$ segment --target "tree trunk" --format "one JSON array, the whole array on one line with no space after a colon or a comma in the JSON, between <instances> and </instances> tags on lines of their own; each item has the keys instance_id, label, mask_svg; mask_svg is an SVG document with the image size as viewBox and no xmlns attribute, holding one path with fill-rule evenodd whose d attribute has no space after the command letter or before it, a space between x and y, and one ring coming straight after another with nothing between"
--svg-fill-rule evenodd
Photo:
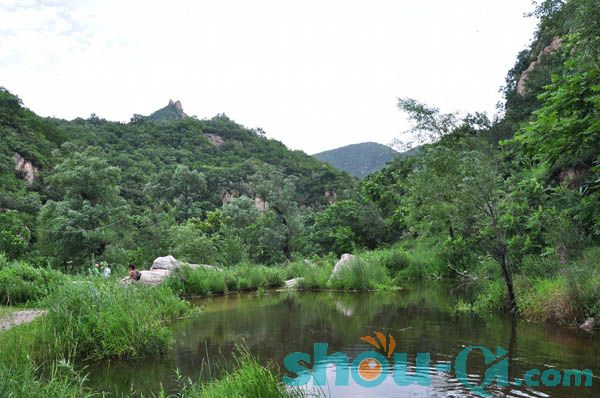
<instances>
[{"instance_id":1,"label":"tree trunk","mask_svg":"<svg viewBox=\"0 0 600 398\"><path fill-rule=\"evenodd\" d=\"M507 287L509 298L509 309L511 314L515 315L517 311L517 305L514 290L512 279L509 268L508 260L506 251L507 250L503 249L499 259L500 264L505 282Z\"/></svg>"}]
</instances>

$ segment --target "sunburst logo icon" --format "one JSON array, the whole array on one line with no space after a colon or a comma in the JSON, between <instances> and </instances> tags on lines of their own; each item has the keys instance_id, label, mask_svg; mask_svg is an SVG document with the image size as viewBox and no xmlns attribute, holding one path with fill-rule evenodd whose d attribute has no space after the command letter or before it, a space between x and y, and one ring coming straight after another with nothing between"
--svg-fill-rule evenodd
<instances>
[{"instance_id":1,"label":"sunburst logo icon","mask_svg":"<svg viewBox=\"0 0 600 398\"><path fill-rule=\"evenodd\" d=\"M396 342L393 336L389 335L386 337L382 332L374 332L375 337L369 335L360 337L360 340L370 344L389 358L391 358L396 347ZM358 366L358 374L364 381L372 381L377 379L381 374L383 370L382 363L377 358L369 357L361 361Z\"/></svg>"}]
</instances>

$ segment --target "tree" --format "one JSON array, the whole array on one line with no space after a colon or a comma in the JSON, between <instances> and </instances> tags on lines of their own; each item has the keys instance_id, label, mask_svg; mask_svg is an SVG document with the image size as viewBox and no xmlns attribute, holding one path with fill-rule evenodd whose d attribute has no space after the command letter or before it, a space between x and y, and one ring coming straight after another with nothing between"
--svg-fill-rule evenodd
<instances>
[{"instance_id":1,"label":"tree","mask_svg":"<svg viewBox=\"0 0 600 398\"><path fill-rule=\"evenodd\" d=\"M48 189L62 196L61 200L50 200L42 208L38 217L38 246L41 252L51 258L55 264L62 264L67 271L85 268L85 261L93 256L102 254L110 241L118 239L119 224L123 222L123 212L125 205L119 194L119 189L116 184L107 182L118 181L120 169L109 165L107 161L100 157L102 153L93 147L82 153L76 152L55 167L48 179Z\"/></svg>"},{"instance_id":2,"label":"tree","mask_svg":"<svg viewBox=\"0 0 600 398\"><path fill-rule=\"evenodd\" d=\"M378 208L370 202L364 202L356 200L341 200L333 204L320 213L315 215L310 238L319 245L322 252L334 252L338 255L352 251L357 248L374 248L380 243L385 230L385 225Z\"/></svg>"}]
</instances>

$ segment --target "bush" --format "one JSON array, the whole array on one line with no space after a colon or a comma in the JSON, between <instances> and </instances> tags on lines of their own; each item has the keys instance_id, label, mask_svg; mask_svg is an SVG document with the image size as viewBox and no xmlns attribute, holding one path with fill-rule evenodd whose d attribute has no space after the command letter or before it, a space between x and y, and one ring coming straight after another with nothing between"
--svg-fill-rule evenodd
<instances>
[{"instance_id":1,"label":"bush","mask_svg":"<svg viewBox=\"0 0 600 398\"><path fill-rule=\"evenodd\" d=\"M9 305L20 304L37 301L45 297L62 285L68 280L67 276L55 270L43 268L35 268L25 263L19 262L8 263L5 261L0 261L0 300L0 304Z\"/></svg>"}]
</instances>

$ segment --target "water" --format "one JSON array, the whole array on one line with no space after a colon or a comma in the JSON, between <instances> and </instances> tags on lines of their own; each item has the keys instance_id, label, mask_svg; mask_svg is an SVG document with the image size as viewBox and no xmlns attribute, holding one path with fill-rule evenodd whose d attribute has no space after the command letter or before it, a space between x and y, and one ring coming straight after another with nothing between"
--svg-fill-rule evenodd
<instances>
[{"instance_id":1,"label":"water","mask_svg":"<svg viewBox=\"0 0 600 398\"><path fill-rule=\"evenodd\" d=\"M424 284L408 287L398 292L349 293L323 292L290 293L286 292L269 292L262 294L236 295L193 301L205 310L202 314L173 325L176 347L171 357L132 362L106 362L87 368L92 382L99 389L121 395L157 392L162 385L167 391L177 388L178 383L186 378L210 380L232 365L235 347L243 344L264 363L279 369L284 374L283 359L288 353L299 351L313 355L313 343L324 342L329 344L329 354L338 351L345 353L352 359L362 352L374 349L360 340L360 336L371 335L376 331L393 336L397 343L395 352L408 354L409 370L414 369L416 353L431 352L430 367L421 370L429 375L432 382L430 386L397 386L391 376L376 388L365 389L350 380L350 386L334 386L335 368L327 368L328 385L321 390L329 397L463 397L476 396L455 377L454 370L440 373L435 366L439 363L454 364L455 356L467 346L480 345L495 350L498 345L509 351L511 377L522 377L530 368L549 369L591 369L595 374L592 387L497 387L489 390L496 397L600 397L600 354L598 341L584 332L575 329L522 322L516 323L502 317L482 318L456 313L453 307L459 295L443 285ZM481 384L486 369L482 356L469 356L468 379L471 384Z\"/></svg>"}]
</instances>

